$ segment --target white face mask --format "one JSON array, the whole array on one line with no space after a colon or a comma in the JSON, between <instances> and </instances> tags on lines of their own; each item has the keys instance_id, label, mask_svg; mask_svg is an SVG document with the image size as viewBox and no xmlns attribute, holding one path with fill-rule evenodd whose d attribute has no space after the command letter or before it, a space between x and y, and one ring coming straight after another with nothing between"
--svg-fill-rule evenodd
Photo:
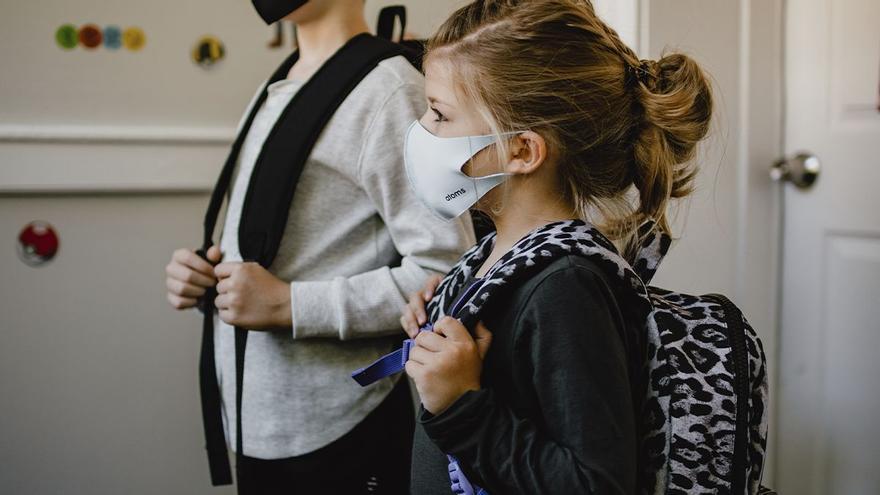
<instances>
[{"instance_id":1,"label":"white face mask","mask_svg":"<svg viewBox=\"0 0 880 495\"><path fill-rule=\"evenodd\" d=\"M481 177L470 177L462 172L463 165L479 152L497 141L494 135L453 137L447 138L434 136L416 120L407 131L404 147L404 156L406 171L412 187L419 198L429 209L442 218L448 221L464 213L489 191L503 182L512 174L506 173L499 173Z\"/></svg>"}]
</instances>

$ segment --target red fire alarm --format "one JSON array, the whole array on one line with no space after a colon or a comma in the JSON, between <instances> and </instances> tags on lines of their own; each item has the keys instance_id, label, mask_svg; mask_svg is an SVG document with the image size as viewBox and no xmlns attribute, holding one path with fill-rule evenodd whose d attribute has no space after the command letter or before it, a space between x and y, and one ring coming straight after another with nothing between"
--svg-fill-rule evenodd
<instances>
[{"instance_id":1,"label":"red fire alarm","mask_svg":"<svg viewBox=\"0 0 880 495\"><path fill-rule=\"evenodd\" d=\"M52 260L57 254L59 247L59 239L57 234L53 227L47 222L35 221L26 225L19 234L18 241L18 253L21 260L30 266L41 266Z\"/></svg>"}]
</instances>

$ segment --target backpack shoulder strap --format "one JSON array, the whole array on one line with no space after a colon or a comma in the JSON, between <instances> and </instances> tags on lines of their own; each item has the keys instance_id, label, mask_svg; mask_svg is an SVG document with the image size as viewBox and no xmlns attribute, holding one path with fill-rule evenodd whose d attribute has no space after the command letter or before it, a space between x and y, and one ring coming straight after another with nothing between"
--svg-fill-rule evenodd
<instances>
[{"instance_id":1,"label":"backpack shoulder strap","mask_svg":"<svg viewBox=\"0 0 880 495\"><path fill-rule=\"evenodd\" d=\"M260 262L265 267L269 267L274 259L286 224L297 183L307 160L324 127L351 91L383 60L402 53L398 45L363 33L353 38L330 58L324 64L295 95L268 136L255 165L243 206L239 231L239 247L244 258Z\"/></svg>"},{"instance_id":2,"label":"backpack shoulder strap","mask_svg":"<svg viewBox=\"0 0 880 495\"><path fill-rule=\"evenodd\" d=\"M402 49L393 43L363 33L351 39L330 58L321 67L297 93L282 113L266 140L252 172L241 216L239 230L239 247L244 259L257 261L267 269L275 258L289 213L297 183L308 158L324 127L350 92L383 60L402 53ZM232 482L222 424L220 391L217 383L213 344L214 290L209 290L203 299L204 320L200 361L200 383L203 418L212 482L215 486ZM229 187L242 145L257 113L267 98L265 87L251 110L235 141L213 192L205 218L202 257L211 245L218 215ZM246 329L235 327L237 438L237 459L243 454L241 407ZM299 56L295 52L273 74L268 84L285 78Z\"/></svg>"},{"instance_id":3,"label":"backpack shoulder strap","mask_svg":"<svg viewBox=\"0 0 880 495\"><path fill-rule=\"evenodd\" d=\"M399 5L383 7L380 11L377 24L377 36L384 39L395 42L402 48L403 54L415 68L421 71L425 47L425 40L406 39L406 25L407 19L405 6ZM395 21L399 21L400 25L400 37L394 41L394 31Z\"/></svg>"},{"instance_id":4,"label":"backpack shoulder strap","mask_svg":"<svg viewBox=\"0 0 880 495\"><path fill-rule=\"evenodd\" d=\"M199 379L202 417L211 481L214 486L232 484L232 475L229 463L222 417L220 389L217 380L214 352L214 299L216 295L215 289L209 288L201 299L200 308L203 313L203 324L199 363ZM267 97L266 86L284 78L298 58L298 52L294 52L274 71L254 102L234 142L212 193L203 223L204 233L202 248L198 252L203 258L207 258L207 249L213 245L213 236L218 216L228 190L241 148L256 115Z\"/></svg>"},{"instance_id":5,"label":"backpack shoulder strap","mask_svg":"<svg viewBox=\"0 0 880 495\"><path fill-rule=\"evenodd\" d=\"M298 59L299 55L298 51L294 51L271 75L250 108L249 112L242 124L232 146L213 190L205 216L203 225L204 231L202 249L204 258L206 249L213 245L213 236L218 216L230 186L231 180L241 148L257 113L267 98L266 88L273 83L285 78L293 65Z\"/></svg>"}]
</instances>

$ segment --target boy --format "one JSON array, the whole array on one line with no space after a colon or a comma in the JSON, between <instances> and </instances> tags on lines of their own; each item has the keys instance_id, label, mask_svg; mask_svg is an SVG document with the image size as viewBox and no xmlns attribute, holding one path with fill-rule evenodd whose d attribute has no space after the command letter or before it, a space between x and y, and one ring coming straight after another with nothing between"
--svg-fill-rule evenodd
<instances>
[{"instance_id":1,"label":"boy","mask_svg":"<svg viewBox=\"0 0 880 495\"><path fill-rule=\"evenodd\" d=\"M254 0L263 20L274 22L283 17L297 24L299 56L284 78L269 84L251 119L245 119L239 146L233 149L235 165L220 245L209 248L204 259L191 250L177 250L166 270L169 302L178 309L193 307L202 297L215 301L218 319L213 337L213 358L202 362L202 371L216 363L226 441L237 451L239 492L243 493L357 493L406 493L413 425L413 410L406 380L361 389L351 379L348 372L392 349L402 337L398 319L405 295L419 289L431 274L445 272L474 239L469 218L450 223L441 222L419 203L407 183L401 154L406 128L425 108L421 74L401 55L382 60L351 91L324 126L299 177L277 254L267 268L255 262L242 262L239 229L253 172L258 167L271 167L276 157L262 155L275 137L270 131L284 118L298 118L284 112L304 85L339 51L368 32L361 0L322 0L275 2ZM241 388L241 418L236 417L236 333L248 328ZM236 444L238 423L241 427L240 450ZM213 414L208 406L204 412L206 420Z\"/></svg>"}]
</instances>

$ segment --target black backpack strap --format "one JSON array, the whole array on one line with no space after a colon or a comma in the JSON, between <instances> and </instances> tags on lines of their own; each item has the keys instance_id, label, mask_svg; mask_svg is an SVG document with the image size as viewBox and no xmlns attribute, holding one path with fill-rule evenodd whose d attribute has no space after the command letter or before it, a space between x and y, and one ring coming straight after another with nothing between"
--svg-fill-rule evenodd
<instances>
[{"instance_id":1,"label":"black backpack strap","mask_svg":"<svg viewBox=\"0 0 880 495\"><path fill-rule=\"evenodd\" d=\"M274 259L284 232L297 183L313 147L324 127L341 103L361 80L383 60L402 53L402 49L394 43L366 34L362 34L353 38L330 58L322 67L296 94L282 113L266 140L255 165L244 202L239 230L239 247L244 259L256 261L268 268Z\"/></svg>"},{"instance_id":2,"label":"black backpack strap","mask_svg":"<svg viewBox=\"0 0 880 495\"><path fill-rule=\"evenodd\" d=\"M417 70L422 70L422 65L425 49L425 40L405 39L406 29L406 8L401 5L384 7L380 11L377 24L377 36L383 39L397 43L402 48L403 54ZM395 22L397 19L400 23L400 37L396 40L393 39Z\"/></svg>"},{"instance_id":3,"label":"black backpack strap","mask_svg":"<svg viewBox=\"0 0 880 495\"><path fill-rule=\"evenodd\" d=\"M211 480L214 486L232 484L232 478L222 421L221 400L216 371L214 351L214 300L217 295L215 288L209 288L201 299L200 308L203 313L203 328L199 364L199 377L202 415ZM256 115L268 95L264 88L253 105L236 138L212 193L204 221L204 234L202 248L196 252L207 260L207 251L213 244L213 236L219 213L228 191L241 148ZM285 78L289 70L298 58L298 52L293 52L270 77L267 85Z\"/></svg>"},{"instance_id":4,"label":"black backpack strap","mask_svg":"<svg viewBox=\"0 0 880 495\"><path fill-rule=\"evenodd\" d=\"M393 35L395 20L400 19L401 33L398 42L402 41L404 36L406 25L406 11L405 7L401 5L384 7L380 11L377 26L377 36L386 40L393 41Z\"/></svg>"},{"instance_id":5,"label":"black backpack strap","mask_svg":"<svg viewBox=\"0 0 880 495\"><path fill-rule=\"evenodd\" d=\"M353 38L326 62L322 67L296 94L281 115L266 140L254 168L244 203L239 231L239 245L243 259L258 262L268 268L275 256L286 224L296 185L313 147L325 125L351 91L382 60L399 54L403 51L393 43L364 34ZM200 361L200 383L203 418L212 484L217 485L231 484L232 480L222 423L220 390L217 383L214 356L213 301L217 294L212 288L203 298L204 321ZM204 225L204 242L199 254L205 257L207 250L213 243L213 235L218 215L228 191L242 145L257 113L267 98L265 87L251 110L234 143L211 197ZM237 461L243 452L241 409L247 330L236 327L235 334L237 436L236 441ZM295 52L275 71L268 84L285 78L298 57Z\"/></svg>"},{"instance_id":6,"label":"black backpack strap","mask_svg":"<svg viewBox=\"0 0 880 495\"><path fill-rule=\"evenodd\" d=\"M234 142L213 190L205 216L203 226L204 232L201 256L206 256L206 252L213 244L213 236L219 213L228 192L241 148L257 113L267 98L266 87L271 84L280 80L285 79L290 69L298 59L298 52L294 52L275 70L251 108Z\"/></svg>"}]
</instances>

